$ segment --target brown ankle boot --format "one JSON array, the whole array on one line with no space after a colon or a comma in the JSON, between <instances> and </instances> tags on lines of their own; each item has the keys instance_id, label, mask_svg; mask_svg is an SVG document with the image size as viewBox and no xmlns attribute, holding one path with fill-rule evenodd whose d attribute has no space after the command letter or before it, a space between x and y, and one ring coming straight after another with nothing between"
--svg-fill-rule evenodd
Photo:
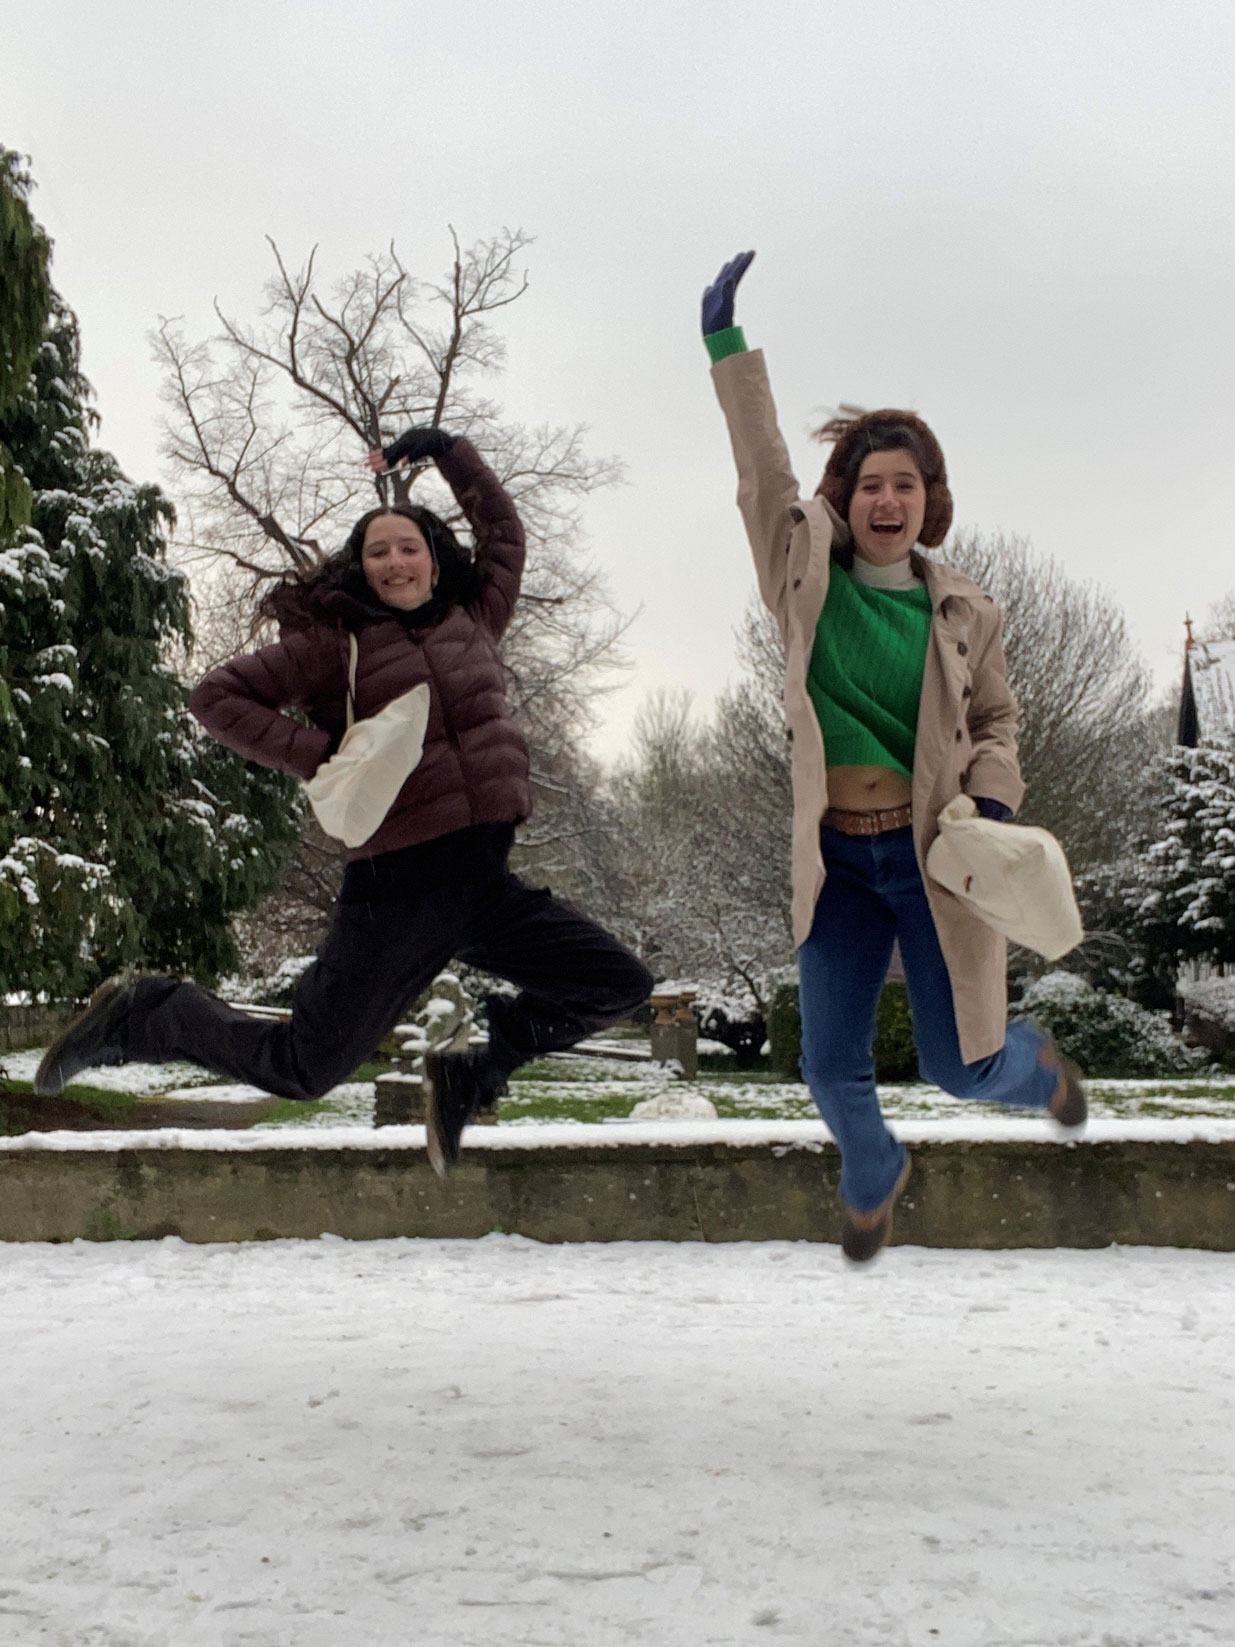
<instances>
[{"instance_id":1,"label":"brown ankle boot","mask_svg":"<svg viewBox=\"0 0 1235 1647\"><path fill-rule=\"evenodd\" d=\"M911 1160L907 1158L893 1189L881 1204L871 1212L860 1213L844 1205L841 1243L843 1255L853 1263L869 1262L886 1245L891 1233L894 1205L907 1184L912 1168Z\"/></svg>"},{"instance_id":2,"label":"brown ankle boot","mask_svg":"<svg viewBox=\"0 0 1235 1647\"><path fill-rule=\"evenodd\" d=\"M1074 1131L1084 1126L1088 1116L1087 1098L1080 1070L1077 1065L1062 1054L1052 1039L1048 1041L1039 1053L1038 1062L1057 1071L1058 1079L1054 1092L1047 1106L1047 1112L1058 1125L1068 1131Z\"/></svg>"}]
</instances>

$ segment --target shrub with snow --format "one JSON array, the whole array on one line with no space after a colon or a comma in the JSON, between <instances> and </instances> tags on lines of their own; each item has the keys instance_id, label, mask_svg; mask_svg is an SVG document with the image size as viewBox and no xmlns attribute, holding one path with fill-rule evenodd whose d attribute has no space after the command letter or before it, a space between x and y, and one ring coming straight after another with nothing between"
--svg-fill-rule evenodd
<instances>
[{"instance_id":1,"label":"shrub with snow","mask_svg":"<svg viewBox=\"0 0 1235 1647\"><path fill-rule=\"evenodd\" d=\"M1076 974L1056 970L1027 986L1019 1008L1052 1034L1062 1050L1092 1076L1127 1078L1191 1074L1206 1062L1206 1052L1186 1046L1172 1030L1165 1014L1151 1012L1122 996L1097 990Z\"/></svg>"},{"instance_id":2,"label":"shrub with snow","mask_svg":"<svg viewBox=\"0 0 1235 1647\"><path fill-rule=\"evenodd\" d=\"M745 983L733 984L706 981L696 986L694 1008L702 1036L727 1048L734 1056L738 1068L749 1069L758 1065L767 1035L766 1020L749 987ZM658 990L671 989L673 984L659 984Z\"/></svg>"},{"instance_id":3,"label":"shrub with snow","mask_svg":"<svg viewBox=\"0 0 1235 1647\"><path fill-rule=\"evenodd\" d=\"M1201 980L1180 979L1177 986L1184 1008L1184 1034L1189 1043L1203 1047L1216 1054L1228 1067L1235 1058L1235 977L1214 977Z\"/></svg>"},{"instance_id":4,"label":"shrub with snow","mask_svg":"<svg viewBox=\"0 0 1235 1647\"><path fill-rule=\"evenodd\" d=\"M225 980L220 986L220 993L227 999L237 1003L290 1008L296 987L302 975L316 958L312 955L285 958L272 972L254 975L244 978L235 977Z\"/></svg>"},{"instance_id":5,"label":"shrub with snow","mask_svg":"<svg viewBox=\"0 0 1235 1647\"><path fill-rule=\"evenodd\" d=\"M1177 988L1189 1012L1196 1011L1220 1024L1228 1032L1235 1035L1235 977L1216 977L1197 981L1180 980Z\"/></svg>"}]
</instances>

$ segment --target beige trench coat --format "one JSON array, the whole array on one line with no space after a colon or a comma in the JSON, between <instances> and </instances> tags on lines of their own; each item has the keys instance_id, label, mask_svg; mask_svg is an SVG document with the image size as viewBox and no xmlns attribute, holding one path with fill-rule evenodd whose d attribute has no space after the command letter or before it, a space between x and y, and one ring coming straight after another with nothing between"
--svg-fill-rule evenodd
<instances>
[{"instance_id":1,"label":"beige trench coat","mask_svg":"<svg viewBox=\"0 0 1235 1647\"><path fill-rule=\"evenodd\" d=\"M915 849L952 986L962 1059L969 1064L1000 1050L1006 1035L1006 940L967 913L952 895L926 877L925 861L941 809L961 791L1018 807L1024 793L1016 747L1017 705L1007 683L999 611L990 596L957 570L915 553L915 564L932 599L933 617L918 717L912 793ZM826 760L821 731L807 689L807 670L829 581L832 547L849 541L848 527L820 496L802 500L779 427L761 350L727 356L712 367L715 387L727 422L739 476L738 501L752 549L762 598L779 622L786 655L785 697L794 802L792 845L792 913L795 944L806 941L825 876L820 843L820 823L828 804Z\"/></svg>"}]
</instances>

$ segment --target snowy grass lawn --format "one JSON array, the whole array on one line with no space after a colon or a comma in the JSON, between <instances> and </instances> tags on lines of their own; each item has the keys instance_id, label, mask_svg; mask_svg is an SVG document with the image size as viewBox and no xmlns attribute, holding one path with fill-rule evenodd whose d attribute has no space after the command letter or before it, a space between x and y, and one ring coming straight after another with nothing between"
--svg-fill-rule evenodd
<instances>
[{"instance_id":1,"label":"snowy grass lawn","mask_svg":"<svg viewBox=\"0 0 1235 1647\"><path fill-rule=\"evenodd\" d=\"M788 1642L824 1647L1181 1647L1230 1642L1235 1609L1235 1266L1229 1256L1151 1249L998 1253L892 1249L868 1272L846 1272L834 1247L788 1244L558 1246L494 1236L480 1241L288 1242L227 1247L163 1243L0 1247L0 1381L6 1418L0 1450L0 1637L8 1647L689 1647Z\"/></svg>"},{"instance_id":2,"label":"snowy grass lawn","mask_svg":"<svg viewBox=\"0 0 1235 1647\"><path fill-rule=\"evenodd\" d=\"M669 1094L691 1094L709 1099L722 1119L814 1120L818 1117L805 1086L760 1072L746 1078L739 1071L703 1072L695 1082L676 1081L656 1065L565 1055L537 1062L518 1072L500 1106L499 1125L523 1126L545 1121L596 1122L624 1120L639 1101ZM1094 1118L1235 1118L1235 1074L1187 1078L1167 1077L1141 1080L1097 1080L1088 1084ZM203 1097L242 1104L264 1095L257 1088L219 1081L192 1065L132 1065L89 1072L89 1086L144 1097ZM338 1127L341 1122L372 1126L374 1098L370 1080L341 1084L316 1105L284 1104L258 1127ZM883 1109L891 1119L920 1120L1007 1116L1002 1108L956 1100L925 1083L885 1084L880 1090ZM42 1053L34 1050L5 1055L4 1068L14 1080L30 1081Z\"/></svg>"},{"instance_id":3,"label":"snowy grass lawn","mask_svg":"<svg viewBox=\"0 0 1235 1647\"><path fill-rule=\"evenodd\" d=\"M761 1074L746 1079L737 1070L720 1075L704 1072L694 1082L673 1081L655 1066L623 1064L579 1057L563 1057L532 1064L517 1075L500 1107L500 1124L524 1124L543 1119L591 1121L626 1117L639 1100L673 1092L694 1094L710 1099L722 1119L818 1119L818 1114L804 1085ZM1094 1117L1195 1117L1235 1118L1235 1076L1095 1081L1088 1084ZM1008 1116L1004 1108L954 1099L926 1082L880 1085L881 1104L888 1117L900 1119L953 1119L967 1116Z\"/></svg>"}]
</instances>

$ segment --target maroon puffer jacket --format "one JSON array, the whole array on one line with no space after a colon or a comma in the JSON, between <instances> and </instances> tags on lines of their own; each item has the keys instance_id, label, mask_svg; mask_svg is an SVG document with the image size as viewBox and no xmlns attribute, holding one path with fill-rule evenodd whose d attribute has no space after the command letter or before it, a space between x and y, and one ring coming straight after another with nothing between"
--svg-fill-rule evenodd
<instances>
[{"instance_id":1,"label":"maroon puffer jacket","mask_svg":"<svg viewBox=\"0 0 1235 1647\"><path fill-rule=\"evenodd\" d=\"M518 593L525 554L523 529L511 500L470 441L460 438L436 461L473 529L481 592L469 605L451 605L439 622L412 628L337 589L307 604L304 628L282 627L280 642L213 669L193 691L188 705L214 738L248 759L308 779L335 749L345 729L349 630L357 635L356 717L370 716L411 687L428 681L432 699L423 755L374 836L348 854L353 860L412 845L477 823L519 822L531 814L528 745L509 714L498 642L509 621ZM294 706L304 710L313 725L305 727L281 711Z\"/></svg>"}]
</instances>

